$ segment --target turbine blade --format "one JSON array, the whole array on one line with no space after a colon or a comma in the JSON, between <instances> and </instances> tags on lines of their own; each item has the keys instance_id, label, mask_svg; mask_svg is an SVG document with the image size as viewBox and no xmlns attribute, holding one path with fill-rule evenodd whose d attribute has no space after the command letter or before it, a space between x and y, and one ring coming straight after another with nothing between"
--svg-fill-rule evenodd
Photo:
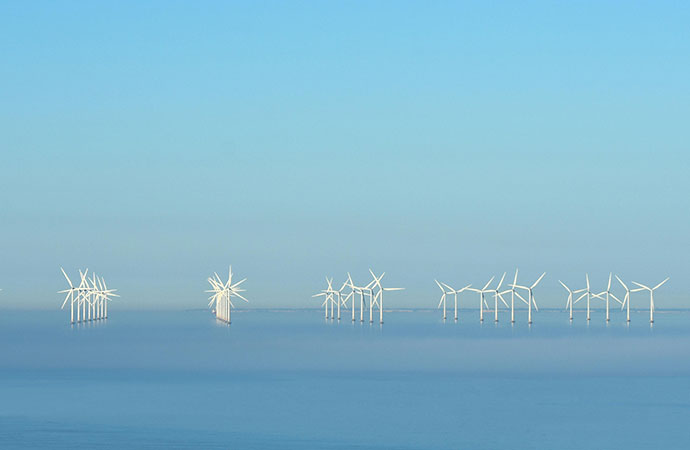
<instances>
[{"instance_id":1,"label":"turbine blade","mask_svg":"<svg viewBox=\"0 0 690 450\"><path fill-rule=\"evenodd\" d=\"M501 278L496 289L497 290L499 290L505 278L506 274L506 272L505 271Z\"/></svg>"},{"instance_id":2,"label":"turbine blade","mask_svg":"<svg viewBox=\"0 0 690 450\"><path fill-rule=\"evenodd\" d=\"M632 281L632 283L640 287L648 290L653 290L647 286L644 285L640 283L638 283L634 281Z\"/></svg>"},{"instance_id":3,"label":"turbine blade","mask_svg":"<svg viewBox=\"0 0 690 450\"><path fill-rule=\"evenodd\" d=\"M435 281L439 288L439 290L440 288L442 292L445 292L443 288L439 282L439 281L435 279L434 281Z\"/></svg>"},{"instance_id":4,"label":"turbine blade","mask_svg":"<svg viewBox=\"0 0 690 450\"><path fill-rule=\"evenodd\" d=\"M624 288L627 292L628 288L627 286L618 276L618 275L615 276L615 277Z\"/></svg>"},{"instance_id":5,"label":"turbine blade","mask_svg":"<svg viewBox=\"0 0 690 450\"><path fill-rule=\"evenodd\" d=\"M658 284L654 287L651 289L655 290L660 287L667 282L670 278L671 277L667 277L667 278Z\"/></svg>"},{"instance_id":6,"label":"turbine blade","mask_svg":"<svg viewBox=\"0 0 690 450\"><path fill-rule=\"evenodd\" d=\"M546 272L544 272L534 283L531 287L531 289L534 289L536 287L546 274Z\"/></svg>"},{"instance_id":7,"label":"turbine blade","mask_svg":"<svg viewBox=\"0 0 690 450\"><path fill-rule=\"evenodd\" d=\"M573 292L560 280L558 280L561 285L569 292Z\"/></svg>"},{"instance_id":8,"label":"turbine blade","mask_svg":"<svg viewBox=\"0 0 690 450\"><path fill-rule=\"evenodd\" d=\"M71 287L73 288L72 282L71 281L62 267L60 269L62 272L64 276L67 280L70 286Z\"/></svg>"},{"instance_id":9,"label":"turbine blade","mask_svg":"<svg viewBox=\"0 0 690 450\"><path fill-rule=\"evenodd\" d=\"M529 305L529 302L517 291L515 291L515 295L517 295L520 300L522 300L525 305Z\"/></svg>"}]
</instances>

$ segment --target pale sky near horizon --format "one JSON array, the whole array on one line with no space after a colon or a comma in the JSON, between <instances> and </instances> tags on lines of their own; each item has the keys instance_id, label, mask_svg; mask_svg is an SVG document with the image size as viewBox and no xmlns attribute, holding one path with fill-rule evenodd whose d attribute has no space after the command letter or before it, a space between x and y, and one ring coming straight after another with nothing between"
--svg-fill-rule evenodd
<instances>
[{"instance_id":1,"label":"pale sky near horizon","mask_svg":"<svg viewBox=\"0 0 690 450\"><path fill-rule=\"evenodd\" d=\"M625 279L655 284L668 275L673 279L657 295L657 307L690 307L688 291L690 128L690 4L684 2L128 2L13 2L0 3L0 308L58 308L65 283L59 269L93 268L121 292L120 308L205 308L206 277L232 263L238 278L248 277L247 296L255 307L317 307L310 295L323 288L326 274L341 281L349 269L357 282L368 281L368 268L385 272L388 285L408 288L387 297L388 306L435 307L438 300L434 277L456 285L483 285L490 277L520 267L522 283L548 272L536 299L543 306L560 307L567 298L557 279L580 288L588 271L597 290L603 289L610 270ZM647 298L637 297L635 306L644 307ZM474 295L462 301L473 307Z\"/></svg>"}]
</instances>

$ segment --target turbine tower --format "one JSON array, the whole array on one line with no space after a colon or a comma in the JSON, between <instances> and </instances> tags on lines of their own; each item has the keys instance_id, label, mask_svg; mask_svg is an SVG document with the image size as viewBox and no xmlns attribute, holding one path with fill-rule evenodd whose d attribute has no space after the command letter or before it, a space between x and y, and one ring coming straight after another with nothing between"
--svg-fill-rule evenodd
<instances>
[{"instance_id":1,"label":"turbine tower","mask_svg":"<svg viewBox=\"0 0 690 450\"><path fill-rule=\"evenodd\" d=\"M650 295L650 323L654 323L654 312L655 308L654 299L654 291L660 287L668 281L671 277L668 277L655 286L651 288L647 286L637 282L633 281L632 283L640 287L635 289L634 289L629 292L636 292L640 291L645 290L649 291Z\"/></svg>"}]
</instances>

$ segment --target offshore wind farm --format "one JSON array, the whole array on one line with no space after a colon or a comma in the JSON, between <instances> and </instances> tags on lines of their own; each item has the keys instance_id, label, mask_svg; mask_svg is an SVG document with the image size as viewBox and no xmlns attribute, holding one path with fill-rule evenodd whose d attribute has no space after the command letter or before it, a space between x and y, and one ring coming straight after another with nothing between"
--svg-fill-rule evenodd
<instances>
[{"instance_id":1,"label":"offshore wind farm","mask_svg":"<svg viewBox=\"0 0 690 450\"><path fill-rule=\"evenodd\" d=\"M307 1L73 2L0 2L0 449L533 450L687 450L690 403L690 176L690 8L684 2L420 1Z\"/></svg>"}]
</instances>

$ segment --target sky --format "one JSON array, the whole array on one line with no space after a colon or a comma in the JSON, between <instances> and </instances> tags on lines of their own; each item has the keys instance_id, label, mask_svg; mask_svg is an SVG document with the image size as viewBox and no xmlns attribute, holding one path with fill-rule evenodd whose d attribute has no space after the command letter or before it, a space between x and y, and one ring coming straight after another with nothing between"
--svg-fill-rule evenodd
<instances>
[{"instance_id":1,"label":"sky","mask_svg":"<svg viewBox=\"0 0 690 450\"><path fill-rule=\"evenodd\" d=\"M595 290L604 290L610 271L627 281L655 284L670 275L671 279L655 297L657 307L690 307L687 289L690 211L690 126L690 5L686 2L355 2L4 2L0 9L0 308L58 308L65 283L60 266L76 278L79 267L96 271L120 291L119 309L201 308L206 306L206 278L215 271L226 273L229 263L245 283L251 307L318 307L311 295L324 287L326 275L341 283L349 270L358 285L369 281L368 269L385 273L387 286L407 288L386 297L387 307L435 307L440 293L432 280L437 278L455 286L482 285L492 276L520 269L519 281L527 283L548 272L534 296L541 306L562 307L567 297L557 280L581 288L588 272ZM638 296L632 304L643 308L647 297ZM474 297L461 299L461 305L473 306Z\"/></svg>"}]
</instances>

